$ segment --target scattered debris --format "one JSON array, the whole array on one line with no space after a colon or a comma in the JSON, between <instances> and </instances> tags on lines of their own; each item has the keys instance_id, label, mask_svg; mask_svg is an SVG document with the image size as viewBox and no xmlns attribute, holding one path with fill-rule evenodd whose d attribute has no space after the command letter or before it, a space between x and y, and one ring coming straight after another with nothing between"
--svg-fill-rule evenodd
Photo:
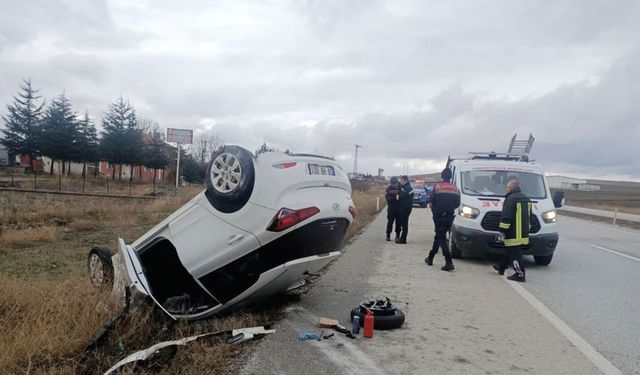
<instances>
[{"instance_id":1,"label":"scattered debris","mask_svg":"<svg viewBox=\"0 0 640 375\"><path fill-rule=\"evenodd\" d=\"M340 321L333 319L326 318L324 317L320 317L317 324L319 328L332 328L340 323L338 322Z\"/></svg>"},{"instance_id":2,"label":"scattered debris","mask_svg":"<svg viewBox=\"0 0 640 375\"><path fill-rule=\"evenodd\" d=\"M104 375L108 375L114 372L126 364L144 362L153 358L164 357L168 361L175 355L178 346L182 346L188 343L205 338L220 337L227 338L227 343L232 344L238 344L250 340L260 338L268 334L275 333L275 330L267 328L263 326L253 327L240 329L220 331L193 336L177 340L162 342L154 345L144 350L138 351L128 356L106 371Z\"/></svg>"},{"instance_id":3,"label":"scattered debris","mask_svg":"<svg viewBox=\"0 0 640 375\"><path fill-rule=\"evenodd\" d=\"M315 340L319 338L320 337L316 334L312 332L301 332L299 335L299 340L302 341Z\"/></svg>"},{"instance_id":4,"label":"scattered debris","mask_svg":"<svg viewBox=\"0 0 640 375\"><path fill-rule=\"evenodd\" d=\"M324 340L329 339L334 336L334 333L329 333L331 334L325 335L323 337Z\"/></svg>"}]
</instances>

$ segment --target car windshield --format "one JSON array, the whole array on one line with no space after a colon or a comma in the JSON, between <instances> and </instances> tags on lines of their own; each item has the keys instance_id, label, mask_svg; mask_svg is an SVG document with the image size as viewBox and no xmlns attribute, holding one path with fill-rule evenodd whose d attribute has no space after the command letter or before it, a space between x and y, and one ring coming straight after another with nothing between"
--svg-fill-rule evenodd
<instances>
[{"instance_id":1,"label":"car windshield","mask_svg":"<svg viewBox=\"0 0 640 375\"><path fill-rule=\"evenodd\" d=\"M543 176L539 174L520 171L502 170L470 170L461 172L462 182L462 192L467 195L484 196L504 196L506 193L506 185L508 181L515 180L519 181L522 192L531 198L540 199L546 198L546 189Z\"/></svg>"},{"instance_id":2,"label":"car windshield","mask_svg":"<svg viewBox=\"0 0 640 375\"><path fill-rule=\"evenodd\" d=\"M425 189L423 185L421 184L415 183L411 183L412 188L415 189L420 189L418 190L423 191Z\"/></svg>"}]
</instances>

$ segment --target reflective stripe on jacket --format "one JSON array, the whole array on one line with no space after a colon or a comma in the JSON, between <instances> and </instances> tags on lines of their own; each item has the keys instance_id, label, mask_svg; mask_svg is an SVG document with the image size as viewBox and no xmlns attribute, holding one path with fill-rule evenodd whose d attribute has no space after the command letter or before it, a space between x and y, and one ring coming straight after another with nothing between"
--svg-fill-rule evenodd
<instances>
[{"instance_id":1,"label":"reflective stripe on jacket","mask_svg":"<svg viewBox=\"0 0 640 375\"><path fill-rule=\"evenodd\" d=\"M507 194L504 203L499 228L505 235L504 243L507 247L523 245L529 245L530 220L532 209L532 204L527 196L518 190Z\"/></svg>"}]
</instances>

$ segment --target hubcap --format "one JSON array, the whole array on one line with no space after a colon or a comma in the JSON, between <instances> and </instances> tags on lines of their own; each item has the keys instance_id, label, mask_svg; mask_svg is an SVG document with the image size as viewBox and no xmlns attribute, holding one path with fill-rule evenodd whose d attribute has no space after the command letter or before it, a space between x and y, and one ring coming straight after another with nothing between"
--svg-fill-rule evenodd
<instances>
[{"instance_id":1,"label":"hubcap","mask_svg":"<svg viewBox=\"0 0 640 375\"><path fill-rule=\"evenodd\" d=\"M94 285L101 285L104 280L104 270L102 262L96 254L91 254L89 262L89 275L91 280Z\"/></svg>"},{"instance_id":2,"label":"hubcap","mask_svg":"<svg viewBox=\"0 0 640 375\"><path fill-rule=\"evenodd\" d=\"M240 163L235 155L228 153L222 153L215 158L212 164L210 176L212 184L215 190L221 193L228 193L234 191L240 183L241 179L242 171Z\"/></svg>"}]
</instances>

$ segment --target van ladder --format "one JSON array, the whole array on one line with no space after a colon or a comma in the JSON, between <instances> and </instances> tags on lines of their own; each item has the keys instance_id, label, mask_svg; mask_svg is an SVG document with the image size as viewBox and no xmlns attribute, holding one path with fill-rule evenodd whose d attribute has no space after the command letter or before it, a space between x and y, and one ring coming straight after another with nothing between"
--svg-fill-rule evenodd
<instances>
[{"instance_id":1,"label":"van ladder","mask_svg":"<svg viewBox=\"0 0 640 375\"><path fill-rule=\"evenodd\" d=\"M512 137L507 154L514 155L528 155L532 148L535 138L530 134L527 140L522 139L520 140L517 139L517 133Z\"/></svg>"}]
</instances>

